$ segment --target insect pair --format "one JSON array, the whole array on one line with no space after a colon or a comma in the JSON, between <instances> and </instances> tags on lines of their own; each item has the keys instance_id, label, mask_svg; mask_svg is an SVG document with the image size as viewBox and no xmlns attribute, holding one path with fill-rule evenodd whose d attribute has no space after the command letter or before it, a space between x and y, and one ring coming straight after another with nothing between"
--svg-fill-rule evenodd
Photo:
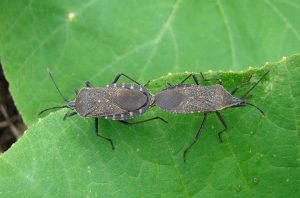
<instances>
[{"instance_id":1,"label":"insect pair","mask_svg":"<svg viewBox=\"0 0 300 198\"><path fill-rule=\"evenodd\" d=\"M245 82L239 85L229 93L221 84L221 79L207 79L201 74L204 81L217 80L219 84L211 86L200 86L195 74L191 74L185 78L182 82L176 85L172 85L160 91L154 98L149 91L142 85L125 74L118 74L112 83L103 88L96 88L87 80L86 86L76 93L76 98L72 101L67 100L60 91L49 71L50 77L59 93L67 104L63 106L54 107L43 110L39 114L49 110L63 108L68 108L72 110L64 116L64 120L67 118L77 114L83 117L91 117L95 118L95 129L97 136L110 142L114 150L114 145L111 139L100 134L98 126L98 120L101 116L106 119L116 120L124 124L131 125L138 124L158 119L167 123L163 118L157 116L146 120L130 123L126 120L136 117L144 113L151 107L156 105L168 112L185 114L192 113L198 113L202 112L204 115L201 125L193 141L185 150L183 156L185 162L186 160L186 155L193 145L196 144L205 126L208 113L215 113L225 128L217 134L222 143L221 134L227 129L227 125L219 111L227 108L236 107L252 106L256 108L263 114L265 113L254 104L250 103L245 100L249 94L268 73L267 71L244 95L239 98L233 96L240 88L249 82L252 76ZM117 82L122 75L133 82L128 84ZM196 84L183 84L192 77Z\"/></svg>"}]
</instances>

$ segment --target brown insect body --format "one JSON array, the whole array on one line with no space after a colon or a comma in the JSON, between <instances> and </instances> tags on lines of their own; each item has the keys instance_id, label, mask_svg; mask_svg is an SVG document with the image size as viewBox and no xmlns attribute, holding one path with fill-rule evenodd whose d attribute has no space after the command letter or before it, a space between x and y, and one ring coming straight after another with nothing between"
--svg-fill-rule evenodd
<instances>
[{"instance_id":1,"label":"brown insect body","mask_svg":"<svg viewBox=\"0 0 300 198\"><path fill-rule=\"evenodd\" d=\"M190 84L180 84L178 85L172 86L160 91L155 98L156 105L168 112L187 114L188 113L213 112L238 105L242 103L240 99L233 96L221 85L206 86L202 86Z\"/></svg>"},{"instance_id":2,"label":"brown insect body","mask_svg":"<svg viewBox=\"0 0 300 198\"><path fill-rule=\"evenodd\" d=\"M126 84L112 84L102 88L97 88L87 87L83 88L79 91L77 96L74 102L74 110L82 117L104 117L105 119L120 120L124 120L136 117L147 111L150 107L153 100L151 95L149 91L144 87L140 85L132 84Z\"/></svg>"}]
</instances>

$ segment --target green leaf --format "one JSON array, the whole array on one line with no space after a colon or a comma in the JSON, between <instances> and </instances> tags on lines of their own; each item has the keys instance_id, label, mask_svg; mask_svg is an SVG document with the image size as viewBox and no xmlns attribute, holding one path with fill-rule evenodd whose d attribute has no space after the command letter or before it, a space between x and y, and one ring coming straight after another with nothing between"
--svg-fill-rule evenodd
<instances>
[{"instance_id":1,"label":"green leaf","mask_svg":"<svg viewBox=\"0 0 300 198\"><path fill-rule=\"evenodd\" d=\"M121 1L117 0L66 1L56 0L2 0L0 4L0 53L1 61L10 84L10 90L26 124L30 125L37 120L36 114L44 108L59 104L61 100L54 89L46 73L47 67L51 70L64 94L70 99L74 97L73 89L80 88L85 80L91 80L96 85L101 86L106 83L110 83L117 72L125 72L132 75L142 82L157 78L169 72L190 71L222 70L226 71L246 69L250 65L259 65L268 60L277 60L284 55L298 53L300 42L299 4L298 0L280 1L267 0L253 2L253 0L235 1L218 0L214 1L164 0L145 1L141 2L134 0Z\"/></svg>"},{"instance_id":2,"label":"green leaf","mask_svg":"<svg viewBox=\"0 0 300 198\"><path fill-rule=\"evenodd\" d=\"M299 167L300 163L299 147L300 107L299 101L300 97L299 78L300 72L300 55L296 55L275 63L269 64L259 69L252 69L239 73L230 73L214 72L204 73L208 77L221 77L224 85L229 91L253 74L251 84L257 81L262 74L269 70L268 76L257 86L249 100L257 105L265 111L266 116L262 116L255 108L249 107L228 109L221 112L229 127L224 136L224 144L220 143L217 137L217 132L222 130L222 126L214 114L209 114L207 124L198 143L191 150L184 164L182 157L182 152L192 141L200 125L202 118L201 114L175 115L164 112L156 107L137 120L157 115L169 120L169 125L156 121L134 126L125 126L115 121L101 120L100 125L103 134L112 138L117 149L112 152L110 144L94 135L93 120L73 117L66 121L62 121L65 110L55 112L41 119L28 130L18 143L0 157L0 194L4 197L18 197L26 195L38 197L44 196L63 197L199 197L299 197L300 175ZM153 81L150 85L150 89L155 93L162 88L167 86L167 82L175 83L180 81L188 74L176 73ZM241 95L252 85L248 85L236 94Z\"/></svg>"}]
</instances>

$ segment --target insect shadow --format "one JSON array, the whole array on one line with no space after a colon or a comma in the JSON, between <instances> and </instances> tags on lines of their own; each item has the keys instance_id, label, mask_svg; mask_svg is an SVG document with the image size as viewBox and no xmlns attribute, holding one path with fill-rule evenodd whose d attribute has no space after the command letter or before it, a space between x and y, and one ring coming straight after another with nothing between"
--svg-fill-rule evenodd
<instances>
[{"instance_id":1,"label":"insect shadow","mask_svg":"<svg viewBox=\"0 0 300 198\"><path fill-rule=\"evenodd\" d=\"M148 119L135 122L128 122L127 120L141 115L147 111L150 107L154 106L154 98L148 89L127 75L122 73L117 74L113 82L105 87L94 87L90 81L86 81L86 86L78 91L75 91L77 97L73 100L69 100L62 94L49 70L48 72L50 77L55 87L60 95L66 103L65 105L48 108L41 111L38 115L40 115L49 110L67 108L72 109L64 116L63 120L72 116L78 115L84 118L91 117L95 119L95 131L97 136L105 140L109 141L113 150L115 147L111 138L101 135L99 131L98 119L101 118L112 120L116 120L123 124L130 125L140 124L154 120L160 120L166 123L168 122L162 118L157 116ZM122 75L134 83L116 83Z\"/></svg>"},{"instance_id":2,"label":"insect shadow","mask_svg":"<svg viewBox=\"0 0 300 198\"><path fill-rule=\"evenodd\" d=\"M215 113L220 121L224 127L223 131L218 132L219 141L223 142L222 137L222 133L228 128L226 123L219 111L227 108L240 107L251 106L255 107L258 111L264 115L264 112L258 107L254 104L247 102L246 99L250 96L250 92L254 89L269 72L269 70L261 76L261 77L249 90L240 97L233 96L240 88L246 85L251 81L252 74L247 81L239 85L230 92L229 92L221 85L222 81L217 78L205 79L202 73L201 74L204 81L209 81L214 80L218 82L218 85L204 86L200 86L198 80L194 74L191 74L185 78L182 82L176 85L170 85L166 88L160 91L155 97L155 101L156 105L166 111L179 114L183 114L198 113L202 112L204 116L200 127L194 138L194 141L184 150L183 157L184 161L186 161L186 155L193 145L197 143L202 132L205 126L208 113ZM196 85L192 84L184 84L185 81L192 77Z\"/></svg>"}]
</instances>

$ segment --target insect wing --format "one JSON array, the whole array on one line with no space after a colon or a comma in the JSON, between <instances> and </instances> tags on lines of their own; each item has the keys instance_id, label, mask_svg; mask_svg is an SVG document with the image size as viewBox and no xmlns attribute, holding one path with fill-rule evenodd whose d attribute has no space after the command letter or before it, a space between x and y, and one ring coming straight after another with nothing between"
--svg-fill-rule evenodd
<instances>
[{"instance_id":1,"label":"insect wing","mask_svg":"<svg viewBox=\"0 0 300 198\"><path fill-rule=\"evenodd\" d=\"M110 90L107 99L111 100L113 104L119 107L124 110L129 111L134 111L139 109L145 105L147 103L147 99L146 95L139 91L133 89L119 88L112 88L114 89Z\"/></svg>"},{"instance_id":2,"label":"insect wing","mask_svg":"<svg viewBox=\"0 0 300 198\"><path fill-rule=\"evenodd\" d=\"M104 88L82 88L76 98L76 110L78 114L84 117L98 117L112 114L113 113L120 114L125 112L123 109L112 103L108 94L110 94L109 90L108 90Z\"/></svg>"},{"instance_id":3,"label":"insect wing","mask_svg":"<svg viewBox=\"0 0 300 198\"><path fill-rule=\"evenodd\" d=\"M140 108L147 103L147 97L143 93L136 90L129 89L120 87L109 87L105 88L83 88L78 95L76 102L77 111L81 116L86 117L101 117L105 116L118 115L134 111Z\"/></svg>"},{"instance_id":4,"label":"insect wing","mask_svg":"<svg viewBox=\"0 0 300 198\"><path fill-rule=\"evenodd\" d=\"M170 87L172 88L163 90L157 94L156 99L156 104L167 111L171 112L180 113L184 113L203 112L210 111L213 107L212 102L209 97L208 99L204 94L205 90L202 87L194 85L177 85L179 86Z\"/></svg>"}]
</instances>

